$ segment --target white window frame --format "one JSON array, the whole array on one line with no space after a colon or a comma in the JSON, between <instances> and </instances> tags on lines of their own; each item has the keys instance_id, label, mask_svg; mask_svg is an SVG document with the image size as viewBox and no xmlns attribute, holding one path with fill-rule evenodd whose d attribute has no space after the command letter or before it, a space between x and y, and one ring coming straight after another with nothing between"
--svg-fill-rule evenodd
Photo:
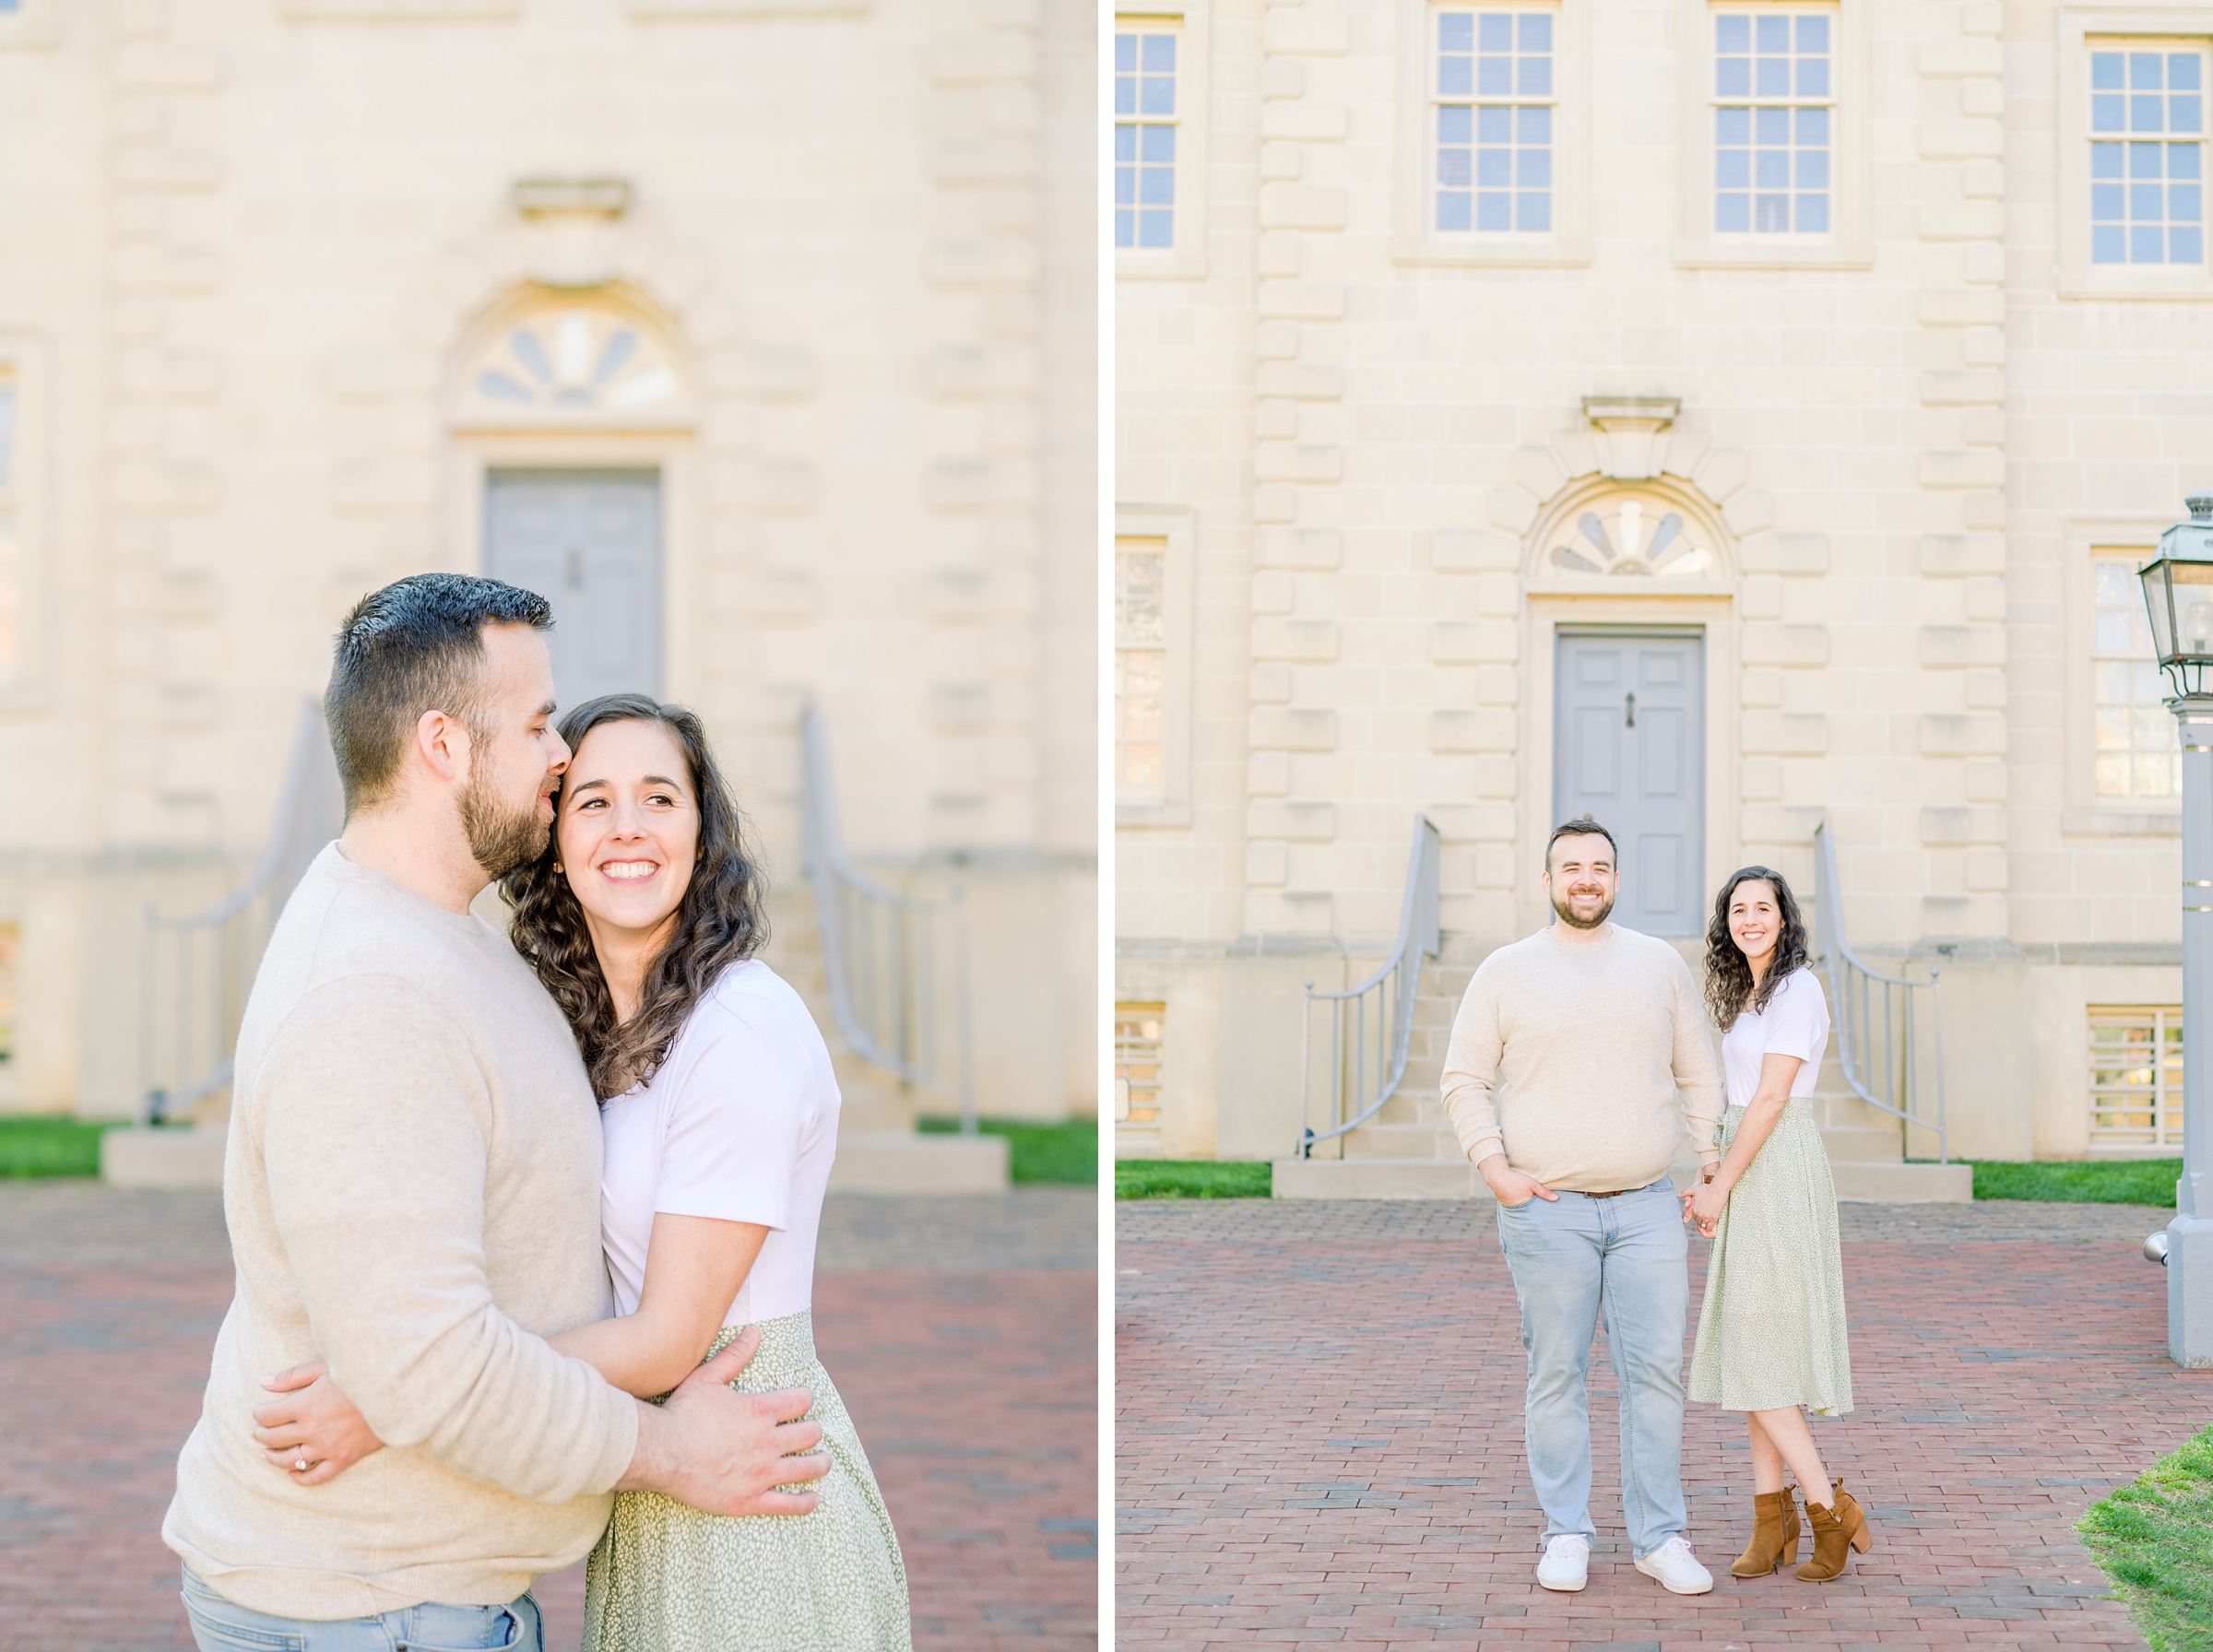
<instances>
[{"instance_id":1,"label":"white window frame","mask_svg":"<svg viewBox=\"0 0 2213 1652\"><path fill-rule=\"evenodd\" d=\"M2062 575L2064 728L2061 828L2065 836L2170 836L2181 833L2180 799L2101 798L2095 791L2095 703L2092 673L2095 617L2094 563L2125 551L2150 561L2160 532L2172 524L2170 518L2148 516L2069 519L2065 528Z\"/></svg>"},{"instance_id":2,"label":"white window frame","mask_svg":"<svg viewBox=\"0 0 2213 1652\"><path fill-rule=\"evenodd\" d=\"M53 0L18 0L17 9L0 14L0 50L41 49L52 47L55 41Z\"/></svg>"},{"instance_id":3,"label":"white window frame","mask_svg":"<svg viewBox=\"0 0 2213 1652\"><path fill-rule=\"evenodd\" d=\"M1679 267L1871 269L1874 260L1869 227L1870 182L1868 122L1871 95L1869 0L1679 0L1680 40L1690 43L1678 54L1682 77L1678 124L1678 238L1674 259ZM1716 16L1722 13L1826 15L1831 18L1830 229L1825 233L1742 231L1723 234L1715 230Z\"/></svg>"},{"instance_id":4,"label":"white window frame","mask_svg":"<svg viewBox=\"0 0 2213 1652\"><path fill-rule=\"evenodd\" d=\"M1165 543L1164 595L1166 640L1163 676L1161 785L1156 792L1124 792L1117 785L1117 825L1172 827L1188 826L1191 820L1190 792L1193 659L1194 522L1190 511L1182 508L1126 505L1117 510L1115 531L1117 541L1126 538L1157 539Z\"/></svg>"},{"instance_id":5,"label":"white window frame","mask_svg":"<svg viewBox=\"0 0 2213 1652\"><path fill-rule=\"evenodd\" d=\"M2085 1015L2085 1112L2089 1154L2093 1160L2174 1156L2181 1152L2183 1129L2181 1063L2165 1060L2168 1032L2181 1028L2183 1017L2182 1005L2122 1005L2089 1004ZM2149 1021L2154 1034L2149 1067L2152 1074L2151 1103L2153 1138L2152 1141L2117 1141L2112 1134L2101 1135L2097 1122L2098 1094L2095 1085L2098 1046L2091 1032L2101 1017L2113 1021ZM2172 1085L2168 1077L2171 1065L2174 1072ZM2186 1060L2186 1045L2178 1053Z\"/></svg>"},{"instance_id":6,"label":"white window frame","mask_svg":"<svg viewBox=\"0 0 2213 1652\"><path fill-rule=\"evenodd\" d=\"M1588 0L1401 0L1398 141L1392 255L1399 265L1554 267L1588 266L1590 259L1588 204L1590 56L1585 37ZM1435 227L1433 119L1438 13L1447 11L1550 12L1553 16L1552 229L1548 231L1438 231Z\"/></svg>"},{"instance_id":7,"label":"white window frame","mask_svg":"<svg viewBox=\"0 0 2213 1652\"><path fill-rule=\"evenodd\" d=\"M1105 75L1108 89L1106 238L1115 255L1117 279L1201 279L1206 273L1207 195L1207 142L1211 111L1208 96L1209 0L1162 0L1115 12L1109 31L1109 53L1113 35L1129 30L1177 33L1175 202L1174 246L1165 249L1113 246L1112 65L1111 55Z\"/></svg>"},{"instance_id":8,"label":"white window frame","mask_svg":"<svg viewBox=\"0 0 2213 1652\"><path fill-rule=\"evenodd\" d=\"M2213 299L2213 211L2208 212L2207 258L2197 266L2097 264L2091 262L2089 145L2089 58L2093 43L2112 41L2126 47L2195 48L2207 53L2207 75L2213 77L2213 6L2167 9L2077 6L2063 8L2058 17L2058 203L2057 289L2061 298L2078 300L2195 301ZM2213 86L2207 86L2207 162L2213 168Z\"/></svg>"},{"instance_id":9,"label":"white window frame","mask_svg":"<svg viewBox=\"0 0 2213 1652\"><path fill-rule=\"evenodd\" d=\"M0 707L36 707L46 702L51 667L49 615L51 549L46 343L36 336L0 333L0 380L13 388L14 403L13 451L0 495L0 509L13 525L0 539L0 583L13 585L18 644L14 666L0 659Z\"/></svg>"}]
</instances>

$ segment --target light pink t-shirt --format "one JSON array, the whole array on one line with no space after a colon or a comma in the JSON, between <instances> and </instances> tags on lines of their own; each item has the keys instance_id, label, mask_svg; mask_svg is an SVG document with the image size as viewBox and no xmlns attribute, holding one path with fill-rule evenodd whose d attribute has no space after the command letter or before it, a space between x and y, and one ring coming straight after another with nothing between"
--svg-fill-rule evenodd
<instances>
[{"instance_id":1,"label":"light pink t-shirt","mask_svg":"<svg viewBox=\"0 0 2213 1652\"><path fill-rule=\"evenodd\" d=\"M1802 967L1779 985L1763 1012L1744 1011L1722 1038L1722 1056L1728 1106L1747 1107L1757 1091L1766 1054L1796 1056L1802 1063L1793 1079L1790 1093L1793 1096L1811 1095L1831 1028L1825 994L1812 969Z\"/></svg>"},{"instance_id":2,"label":"light pink t-shirt","mask_svg":"<svg viewBox=\"0 0 2213 1652\"><path fill-rule=\"evenodd\" d=\"M772 1230L723 1322L739 1327L809 1309L821 1208L835 1147L840 1095L824 1040L798 993L759 959L729 966L700 1000L651 1082L609 1100L604 1106L603 1236L618 1315L635 1313L641 1296L653 1221L661 1212L761 1224Z\"/></svg>"}]
</instances>

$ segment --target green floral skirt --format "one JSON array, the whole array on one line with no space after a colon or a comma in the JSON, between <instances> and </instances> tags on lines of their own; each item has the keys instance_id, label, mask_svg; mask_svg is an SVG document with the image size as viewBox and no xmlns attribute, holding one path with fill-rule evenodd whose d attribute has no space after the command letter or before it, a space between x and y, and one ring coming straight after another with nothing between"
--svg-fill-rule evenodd
<instances>
[{"instance_id":1,"label":"green floral skirt","mask_svg":"<svg viewBox=\"0 0 2213 1652\"><path fill-rule=\"evenodd\" d=\"M820 1424L833 1468L820 1483L821 1504L807 1516L726 1517L706 1515L654 1492L619 1493L609 1526L587 1562L584 1652L910 1652L911 1635L905 1569L893 1528L849 1415L814 1351L810 1312L762 1322L760 1351L731 1386L747 1392L806 1386L816 1396L807 1418ZM725 1328L709 1352L719 1351L742 1328Z\"/></svg>"}]
</instances>

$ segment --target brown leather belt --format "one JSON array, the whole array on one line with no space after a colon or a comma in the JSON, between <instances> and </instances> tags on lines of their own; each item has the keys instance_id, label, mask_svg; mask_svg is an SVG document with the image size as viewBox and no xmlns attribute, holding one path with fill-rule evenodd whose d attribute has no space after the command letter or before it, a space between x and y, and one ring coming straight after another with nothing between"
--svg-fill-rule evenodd
<instances>
[{"instance_id":1,"label":"brown leather belt","mask_svg":"<svg viewBox=\"0 0 2213 1652\"><path fill-rule=\"evenodd\" d=\"M1582 1196L1588 1198L1596 1199L1612 1198L1631 1191L1636 1191L1639 1189L1619 1189L1604 1192L1587 1192Z\"/></svg>"}]
</instances>

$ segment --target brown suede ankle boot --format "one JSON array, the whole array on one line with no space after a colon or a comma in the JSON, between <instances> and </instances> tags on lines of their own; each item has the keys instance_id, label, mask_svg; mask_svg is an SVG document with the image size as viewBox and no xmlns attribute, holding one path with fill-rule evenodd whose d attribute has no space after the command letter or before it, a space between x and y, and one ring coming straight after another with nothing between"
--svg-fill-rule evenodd
<instances>
[{"instance_id":1,"label":"brown suede ankle boot","mask_svg":"<svg viewBox=\"0 0 2213 1652\"><path fill-rule=\"evenodd\" d=\"M1732 1575L1741 1577L1765 1576L1780 1564L1788 1565L1795 1564L1801 1531L1800 1518L1790 1490L1787 1486L1777 1493L1755 1494L1756 1526L1747 1546L1731 1566Z\"/></svg>"},{"instance_id":2,"label":"brown suede ankle boot","mask_svg":"<svg viewBox=\"0 0 2213 1652\"><path fill-rule=\"evenodd\" d=\"M1805 1510L1814 1534L1814 1555L1795 1571L1802 1580L1826 1581L1840 1575L1845 1569L1848 1547L1864 1552L1872 1547L1872 1535L1862 1508L1838 1481L1833 1483L1832 1504L1827 1507L1808 1502Z\"/></svg>"}]
</instances>

